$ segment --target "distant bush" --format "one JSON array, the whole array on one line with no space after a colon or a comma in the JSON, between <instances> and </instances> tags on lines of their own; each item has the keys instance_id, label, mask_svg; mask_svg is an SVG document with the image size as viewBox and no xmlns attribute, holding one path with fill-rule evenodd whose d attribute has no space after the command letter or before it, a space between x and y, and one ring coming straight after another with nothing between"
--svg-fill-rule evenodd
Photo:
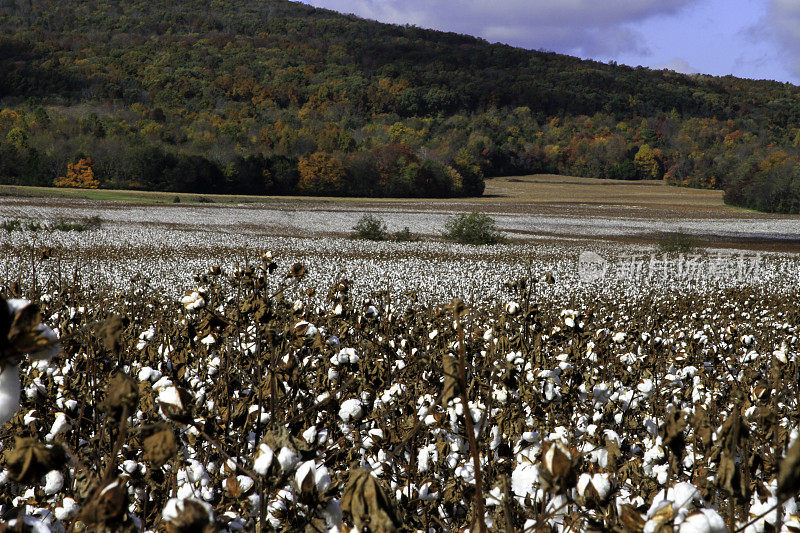
<instances>
[{"instance_id":1,"label":"distant bush","mask_svg":"<svg viewBox=\"0 0 800 533\"><path fill-rule=\"evenodd\" d=\"M660 251L667 253L687 253L696 251L699 245L697 239L691 235L680 230L677 232L671 233L661 238L658 243Z\"/></svg>"},{"instance_id":2,"label":"distant bush","mask_svg":"<svg viewBox=\"0 0 800 533\"><path fill-rule=\"evenodd\" d=\"M402 229L392 234L392 240L399 242L415 242L420 240L418 235L414 234L407 226Z\"/></svg>"},{"instance_id":3,"label":"distant bush","mask_svg":"<svg viewBox=\"0 0 800 533\"><path fill-rule=\"evenodd\" d=\"M353 231L352 238L377 241L385 240L387 236L387 228L385 224L380 218L368 213L362 216L356 224L352 228Z\"/></svg>"},{"instance_id":4,"label":"distant bush","mask_svg":"<svg viewBox=\"0 0 800 533\"><path fill-rule=\"evenodd\" d=\"M214 203L212 199L206 196L198 196L197 198L197 202L200 203Z\"/></svg>"},{"instance_id":5,"label":"distant bush","mask_svg":"<svg viewBox=\"0 0 800 533\"><path fill-rule=\"evenodd\" d=\"M462 214L452 217L447 221L443 235L446 239L464 244L471 244L478 245L499 243L504 241L504 237L496 228L496 221L491 217L482 213L474 212L470 214Z\"/></svg>"},{"instance_id":6,"label":"distant bush","mask_svg":"<svg viewBox=\"0 0 800 533\"><path fill-rule=\"evenodd\" d=\"M9 219L3 221L0 227L7 232L10 233L21 228L21 221L18 219Z\"/></svg>"},{"instance_id":7,"label":"distant bush","mask_svg":"<svg viewBox=\"0 0 800 533\"><path fill-rule=\"evenodd\" d=\"M61 231L66 232L73 231L82 232L86 230L86 227L82 223L76 222L68 221L64 219L60 219L53 224L49 229L52 231Z\"/></svg>"},{"instance_id":8,"label":"distant bush","mask_svg":"<svg viewBox=\"0 0 800 533\"><path fill-rule=\"evenodd\" d=\"M67 232L72 231L81 232L89 230L95 230L100 228L102 224L102 220L99 216L85 217L82 221L78 222L70 221L63 219L59 219L56 223L48 228L52 231L60 231Z\"/></svg>"},{"instance_id":9,"label":"distant bush","mask_svg":"<svg viewBox=\"0 0 800 533\"><path fill-rule=\"evenodd\" d=\"M42 229L42 225L37 221L33 219L28 219L25 224L25 229L32 232L37 232Z\"/></svg>"}]
</instances>

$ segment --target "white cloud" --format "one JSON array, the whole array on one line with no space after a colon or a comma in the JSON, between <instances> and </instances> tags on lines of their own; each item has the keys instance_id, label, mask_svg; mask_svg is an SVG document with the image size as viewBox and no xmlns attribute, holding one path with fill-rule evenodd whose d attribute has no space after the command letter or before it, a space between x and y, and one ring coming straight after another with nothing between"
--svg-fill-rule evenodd
<instances>
[{"instance_id":1,"label":"white cloud","mask_svg":"<svg viewBox=\"0 0 800 533\"><path fill-rule=\"evenodd\" d=\"M800 76L800 3L796 0L770 0L767 15L758 32L763 37L774 39L786 54L789 63L788 67L795 75Z\"/></svg>"},{"instance_id":2,"label":"white cloud","mask_svg":"<svg viewBox=\"0 0 800 533\"><path fill-rule=\"evenodd\" d=\"M377 20L469 34L528 48L539 48L588 56L607 56L624 52L647 53L643 35L635 30L636 23L657 15L672 14L699 0L426 0L310 0L313 5Z\"/></svg>"},{"instance_id":3,"label":"white cloud","mask_svg":"<svg viewBox=\"0 0 800 533\"><path fill-rule=\"evenodd\" d=\"M685 59L679 58L674 58L665 64L658 65L653 68L660 69L666 69L671 70L678 73L691 75L700 73L699 71L690 65Z\"/></svg>"}]
</instances>

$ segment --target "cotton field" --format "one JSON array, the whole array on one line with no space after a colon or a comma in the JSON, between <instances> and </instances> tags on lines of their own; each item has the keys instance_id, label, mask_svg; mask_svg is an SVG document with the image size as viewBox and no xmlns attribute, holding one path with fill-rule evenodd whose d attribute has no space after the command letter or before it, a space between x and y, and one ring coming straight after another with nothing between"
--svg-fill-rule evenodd
<instances>
[{"instance_id":1,"label":"cotton field","mask_svg":"<svg viewBox=\"0 0 800 533\"><path fill-rule=\"evenodd\" d=\"M720 249L669 255L645 244L620 244L572 239L474 247L429 240L407 243L357 241L334 235L274 236L257 230L211 227L200 220L168 225L105 221L101 228L79 232L23 229L3 233L0 357L0 521L11 531L600 531L647 532L800 531L797 497L800 490L800 343L798 339L800 263L793 254Z\"/></svg>"}]
</instances>

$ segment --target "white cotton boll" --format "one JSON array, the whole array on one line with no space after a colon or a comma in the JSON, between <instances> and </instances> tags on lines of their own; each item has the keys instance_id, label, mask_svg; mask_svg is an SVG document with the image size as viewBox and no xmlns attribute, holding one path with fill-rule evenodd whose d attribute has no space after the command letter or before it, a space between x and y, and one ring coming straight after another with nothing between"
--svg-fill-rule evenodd
<instances>
[{"instance_id":1,"label":"white cotton boll","mask_svg":"<svg viewBox=\"0 0 800 533\"><path fill-rule=\"evenodd\" d=\"M346 423L360 419L363 415L363 411L362 402L357 399L349 399L342 402L339 412L339 417Z\"/></svg>"},{"instance_id":2,"label":"white cotton boll","mask_svg":"<svg viewBox=\"0 0 800 533\"><path fill-rule=\"evenodd\" d=\"M138 464L136 461L130 460L125 460L122 464L122 468L126 473L131 474L135 473L138 469Z\"/></svg>"},{"instance_id":3,"label":"white cotton boll","mask_svg":"<svg viewBox=\"0 0 800 533\"><path fill-rule=\"evenodd\" d=\"M201 308L206 306L206 302L203 296L200 292L196 291L192 291L182 297L180 301L184 308L190 311Z\"/></svg>"},{"instance_id":4,"label":"white cotton boll","mask_svg":"<svg viewBox=\"0 0 800 533\"><path fill-rule=\"evenodd\" d=\"M199 341L203 344L207 346L216 343L216 339L213 337L214 336L210 334Z\"/></svg>"},{"instance_id":5,"label":"white cotton boll","mask_svg":"<svg viewBox=\"0 0 800 533\"><path fill-rule=\"evenodd\" d=\"M306 430L302 434L302 436L305 441L312 444L315 440L317 435L317 430L316 426L312 426Z\"/></svg>"},{"instance_id":6,"label":"white cotton boll","mask_svg":"<svg viewBox=\"0 0 800 533\"><path fill-rule=\"evenodd\" d=\"M174 386L171 385L161 389L158 396L158 402L169 405L173 405L180 409L184 408L181 400L179 390Z\"/></svg>"},{"instance_id":7,"label":"white cotton boll","mask_svg":"<svg viewBox=\"0 0 800 533\"><path fill-rule=\"evenodd\" d=\"M681 523L679 533L724 533L727 531L725 522L717 512L711 509L701 509L687 516L685 520Z\"/></svg>"},{"instance_id":8,"label":"white cotton boll","mask_svg":"<svg viewBox=\"0 0 800 533\"><path fill-rule=\"evenodd\" d=\"M4 424L13 418L20 406L21 383L19 377L19 368L15 365L6 365L4 369L0 372L0 425Z\"/></svg>"},{"instance_id":9,"label":"white cotton boll","mask_svg":"<svg viewBox=\"0 0 800 533\"><path fill-rule=\"evenodd\" d=\"M331 337L327 339L326 344L334 348L334 349L338 349L341 345L339 338L335 336L331 336Z\"/></svg>"},{"instance_id":10,"label":"white cotton boll","mask_svg":"<svg viewBox=\"0 0 800 533\"><path fill-rule=\"evenodd\" d=\"M335 307L332 313L336 316L340 316L343 315L343 308L340 302Z\"/></svg>"},{"instance_id":11,"label":"white cotton boll","mask_svg":"<svg viewBox=\"0 0 800 533\"><path fill-rule=\"evenodd\" d=\"M512 473L511 480L511 488L513 493L518 497L523 498L529 495L536 501L536 496L542 492L535 489L540 484L539 469L537 465L527 462L520 462L516 467Z\"/></svg>"},{"instance_id":12,"label":"white cotton boll","mask_svg":"<svg viewBox=\"0 0 800 533\"><path fill-rule=\"evenodd\" d=\"M652 379L644 379L641 383L637 385L637 389L643 396L643 397L647 398L652 395L654 389L654 385Z\"/></svg>"},{"instance_id":13,"label":"white cotton boll","mask_svg":"<svg viewBox=\"0 0 800 533\"><path fill-rule=\"evenodd\" d=\"M45 484L44 491L46 495L51 496L61 491L64 485L64 477L62 473L57 470L50 470L45 476Z\"/></svg>"},{"instance_id":14,"label":"white cotton boll","mask_svg":"<svg viewBox=\"0 0 800 533\"><path fill-rule=\"evenodd\" d=\"M505 312L510 315L516 315L519 311L520 307L518 303L514 301L510 301L506 303L505 308Z\"/></svg>"},{"instance_id":15,"label":"white cotton boll","mask_svg":"<svg viewBox=\"0 0 800 533\"><path fill-rule=\"evenodd\" d=\"M310 475L311 479L318 493L322 493L329 488L331 480L327 468L321 465L318 465L312 460L302 463L298 468L295 475L295 481L298 487L302 487L303 481Z\"/></svg>"},{"instance_id":16,"label":"white cotton boll","mask_svg":"<svg viewBox=\"0 0 800 533\"><path fill-rule=\"evenodd\" d=\"M67 430L70 426L70 425L66 416L62 411L56 414L55 420L49 432L46 436L45 439L49 442L53 441L54 437L59 434Z\"/></svg>"},{"instance_id":17,"label":"white cotton boll","mask_svg":"<svg viewBox=\"0 0 800 533\"><path fill-rule=\"evenodd\" d=\"M174 520L178 518L183 508L183 502L177 498L171 498L166 504L162 512L162 519L168 522Z\"/></svg>"},{"instance_id":18,"label":"white cotton boll","mask_svg":"<svg viewBox=\"0 0 800 533\"><path fill-rule=\"evenodd\" d=\"M303 301L299 299L298 299L293 303L292 310L294 312L300 312L304 309L305 305Z\"/></svg>"},{"instance_id":19,"label":"white cotton boll","mask_svg":"<svg viewBox=\"0 0 800 533\"><path fill-rule=\"evenodd\" d=\"M254 480L248 476L243 475L239 475L236 477L240 490L244 493L248 492L252 488L254 484Z\"/></svg>"},{"instance_id":20,"label":"white cotton boll","mask_svg":"<svg viewBox=\"0 0 800 533\"><path fill-rule=\"evenodd\" d=\"M591 481L592 485L596 491L601 501L605 501L611 493L611 485L609 475L606 473L598 473L593 475Z\"/></svg>"},{"instance_id":21,"label":"white cotton boll","mask_svg":"<svg viewBox=\"0 0 800 533\"><path fill-rule=\"evenodd\" d=\"M293 470L299 461L299 457L294 451L287 447L282 447L278 455L278 461L280 465L283 472L288 472Z\"/></svg>"},{"instance_id":22,"label":"white cotton boll","mask_svg":"<svg viewBox=\"0 0 800 533\"><path fill-rule=\"evenodd\" d=\"M54 510L54 514L57 519L62 522L65 522L73 518L77 513L79 509L78 505L74 499L69 497L63 499L60 507L58 507Z\"/></svg>"},{"instance_id":23,"label":"white cotton boll","mask_svg":"<svg viewBox=\"0 0 800 533\"><path fill-rule=\"evenodd\" d=\"M620 343L624 342L626 337L626 333L622 332L616 332L612 338L613 342Z\"/></svg>"}]
</instances>

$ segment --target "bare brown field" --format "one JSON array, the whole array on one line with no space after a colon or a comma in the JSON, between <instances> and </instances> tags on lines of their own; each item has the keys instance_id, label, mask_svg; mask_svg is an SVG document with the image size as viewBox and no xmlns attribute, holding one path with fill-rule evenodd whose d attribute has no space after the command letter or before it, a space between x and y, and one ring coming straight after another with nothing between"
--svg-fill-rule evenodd
<instances>
[{"instance_id":1,"label":"bare brown field","mask_svg":"<svg viewBox=\"0 0 800 533\"><path fill-rule=\"evenodd\" d=\"M724 205L721 191L702 190L673 187L661 181L633 181L600 179L553 175L532 175L491 178L486 181L486 189L483 197L466 199L436 199L325 197L217 195L213 194L181 193L104 189L60 189L48 187L33 187L0 185L0 195L7 196L51 197L155 203L168 203L179 197L181 202L196 203L202 198L218 203L263 202L268 201L358 203L447 203L460 203L465 201L482 204L507 203L621 205L635 207L651 207L680 209L691 208L730 211L739 213L743 210Z\"/></svg>"},{"instance_id":2,"label":"bare brown field","mask_svg":"<svg viewBox=\"0 0 800 533\"><path fill-rule=\"evenodd\" d=\"M406 227L426 239L439 239L444 222L453 214L475 211L490 213L497 221L498 227L514 242L559 242L564 245L594 241L653 245L671 233L690 233L703 247L792 252L800 252L800 217L756 212L724 205L722 192L672 187L660 181L623 181L548 175L490 178L483 197L445 199L294 197L207 195L108 190L86 190L0 186L0 216L7 218L78 218L98 215L107 222L191 228L200 225L205 230L291 237L345 237L361 215L371 213L382 218L392 232Z\"/></svg>"}]
</instances>

